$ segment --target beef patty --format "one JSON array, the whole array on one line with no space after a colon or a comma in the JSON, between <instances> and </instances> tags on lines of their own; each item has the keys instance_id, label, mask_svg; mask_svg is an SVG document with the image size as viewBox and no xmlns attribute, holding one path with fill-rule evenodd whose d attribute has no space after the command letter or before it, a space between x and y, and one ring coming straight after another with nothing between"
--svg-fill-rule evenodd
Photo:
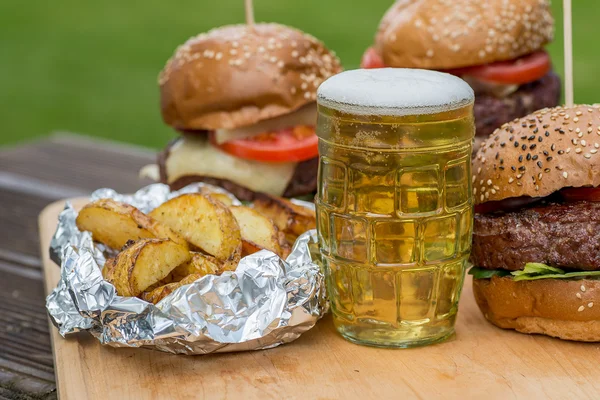
<instances>
[{"instance_id":1,"label":"beef patty","mask_svg":"<svg viewBox=\"0 0 600 400\"><path fill-rule=\"evenodd\" d=\"M284 197L291 197L307 195L316 191L317 183L318 157L317 157L298 163L290 180L283 194ZM230 192L240 200L249 201L254 200L255 192L235 182L229 180L207 176L193 175L187 175L179 178L169 184L172 190L177 190L195 182L203 182L221 187ZM161 183L167 183L168 179L165 167L165 163L171 148L178 139L175 139L169 143L167 147L158 153L157 161L159 168Z\"/></svg>"},{"instance_id":2,"label":"beef patty","mask_svg":"<svg viewBox=\"0 0 600 400\"><path fill-rule=\"evenodd\" d=\"M600 203L581 201L570 203L555 203L542 205L538 203L531 207L512 212L484 214L476 214L474 222L473 244L471 255L471 262L478 267L490 269L521 270L527 262L537 262L561 268L591 271L600 269Z\"/></svg>"},{"instance_id":3,"label":"beef patty","mask_svg":"<svg viewBox=\"0 0 600 400\"><path fill-rule=\"evenodd\" d=\"M561 84L560 79L554 72L550 72L540 79L520 86L516 91L505 97L500 98L490 94L475 94L474 113L477 136L486 138L497 128L503 124L516 118L522 117L542 108L553 107L559 104L561 89Z\"/></svg>"}]
</instances>

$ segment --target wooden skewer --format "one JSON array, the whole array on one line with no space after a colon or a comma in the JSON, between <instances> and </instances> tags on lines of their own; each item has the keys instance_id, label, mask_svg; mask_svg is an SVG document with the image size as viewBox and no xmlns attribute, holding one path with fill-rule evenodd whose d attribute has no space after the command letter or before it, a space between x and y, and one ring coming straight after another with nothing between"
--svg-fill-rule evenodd
<instances>
[{"instance_id":1,"label":"wooden skewer","mask_svg":"<svg viewBox=\"0 0 600 400\"><path fill-rule=\"evenodd\" d=\"M572 44L572 23L571 0L563 0L563 15L564 49L564 58L565 80L564 84L565 88L565 100L566 106L573 106L574 102L573 81L573 67Z\"/></svg>"},{"instance_id":2,"label":"wooden skewer","mask_svg":"<svg viewBox=\"0 0 600 400\"><path fill-rule=\"evenodd\" d=\"M255 21L254 18L253 1L251 0L245 0L245 8L246 24L250 26L254 25Z\"/></svg>"}]
</instances>

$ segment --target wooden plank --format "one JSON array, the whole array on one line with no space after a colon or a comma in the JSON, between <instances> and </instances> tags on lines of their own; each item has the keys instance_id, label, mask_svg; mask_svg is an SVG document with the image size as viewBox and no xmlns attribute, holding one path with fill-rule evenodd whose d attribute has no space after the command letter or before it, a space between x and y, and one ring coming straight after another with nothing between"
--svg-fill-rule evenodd
<instances>
[{"instance_id":1,"label":"wooden plank","mask_svg":"<svg viewBox=\"0 0 600 400\"><path fill-rule=\"evenodd\" d=\"M392 350L358 346L345 341L335 332L330 318L326 317L294 343L266 351L193 357L178 356L147 350L103 347L94 339L83 335L63 340L53 328L52 339L60 399L103 399L108 398L131 399L168 398L235 398L254 399L277 398L440 398L454 399L475 398L499 399L514 398L600 398L600 372L597 366L600 355L600 345L568 342L541 336L529 336L496 328L485 321L474 302L470 279L466 281L461 302L455 337L443 344L408 350ZM45 249L54 230L57 215L63 204L59 202L48 207L40 216L40 225L44 270L47 290L54 288L59 276L59 270L46 256Z\"/></svg>"},{"instance_id":2,"label":"wooden plank","mask_svg":"<svg viewBox=\"0 0 600 400\"><path fill-rule=\"evenodd\" d=\"M28 395L36 396L53 391L56 387L54 373L47 315L45 309L45 294L41 277L41 271L31 262L27 265L31 260L25 257L25 263L20 263L18 255L4 252L0 254L0 320L0 387L12 392L15 398ZM23 273L23 271L37 272L37 277L32 278L30 273Z\"/></svg>"},{"instance_id":3,"label":"wooden plank","mask_svg":"<svg viewBox=\"0 0 600 400\"><path fill-rule=\"evenodd\" d=\"M36 215L47 205L53 200L51 199L32 195L0 187L0 223L0 249L14 253L23 254L30 257L38 257L39 239L38 230L36 224Z\"/></svg>"},{"instance_id":4,"label":"wooden plank","mask_svg":"<svg viewBox=\"0 0 600 400\"><path fill-rule=\"evenodd\" d=\"M118 191L130 192L152 182L146 179L140 179L138 175L140 168L147 164L154 162L156 152L153 150L70 134L57 134L42 140L0 150L0 171L5 174L30 178L43 182L45 186L55 186L59 188L66 188L83 192L90 192L100 187L110 187ZM66 193L61 198L72 196Z\"/></svg>"},{"instance_id":5,"label":"wooden plank","mask_svg":"<svg viewBox=\"0 0 600 400\"><path fill-rule=\"evenodd\" d=\"M70 134L54 134L43 140L0 149L0 225L6 229L0 229L0 248L36 257L38 248L37 217L41 211L48 203L61 198L83 196L100 187L110 187L123 192L132 192L152 182L138 177L138 172L141 167L155 161L155 151L149 149Z\"/></svg>"},{"instance_id":6,"label":"wooden plank","mask_svg":"<svg viewBox=\"0 0 600 400\"><path fill-rule=\"evenodd\" d=\"M154 160L156 153L152 150L92 139L77 135L59 134L50 136L43 140L0 149L0 248L0 348L0 397L7 396L14 398L56 398L55 383L46 311L39 250L37 219L40 211L49 203L60 198L85 195L98 187L111 186L120 191L133 191L150 182L138 179L138 169Z\"/></svg>"}]
</instances>

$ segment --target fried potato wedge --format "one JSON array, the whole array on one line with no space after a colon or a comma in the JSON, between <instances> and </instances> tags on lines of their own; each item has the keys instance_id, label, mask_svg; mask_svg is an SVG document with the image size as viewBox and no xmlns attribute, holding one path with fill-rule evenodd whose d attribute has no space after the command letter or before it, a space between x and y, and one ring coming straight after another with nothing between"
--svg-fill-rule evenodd
<instances>
[{"instance_id":1,"label":"fried potato wedge","mask_svg":"<svg viewBox=\"0 0 600 400\"><path fill-rule=\"evenodd\" d=\"M296 237L307 231L316 227L316 216L314 211L301 206L297 205L286 199L263 193L257 193L253 206L257 211L271 219L279 229L289 235Z\"/></svg>"},{"instance_id":2,"label":"fried potato wedge","mask_svg":"<svg viewBox=\"0 0 600 400\"><path fill-rule=\"evenodd\" d=\"M114 268L116 264L116 258L107 258L105 262L104 266L102 269L102 274L104 279L110 281L112 281L113 278Z\"/></svg>"},{"instance_id":3,"label":"fried potato wedge","mask_svg":"<svg viewBox=\"0 0 600 400\"><path fill-rule=\"evenodd\" d=\"M191 253L192 255L190 260L178 266L171 272L171 281L180 281L190 275L199 274L202 276L210 274L218 274L223 266L215 257L199 253Z\"/></svg>"},{"instance_id":4,"label":"fried potato wedge","mask_svg":"<svg viewBox=\"0 0 600 400\"><path fill-rule=\"evenodd\" d=\"M179 282L175 282L160 286L150 291L144 292L140 297L144 300L156 304L170 294L180 287L192 283L203 276L203 274L193 274L187 276Z\"/></svg>"},{"instance_id":5,"label":"fried potato wedge","mask_svg":"<svg viewBox=\"0 0 600 400\"><path fill-rule=\"evenodd\" d=\"M292 245L289 243L285 234L285 233L280 231L278 235L278 240L280 245L281 251L280 257L285 260L291 252Z\"/></svg>"},{"instance_id":6,"label":"fried potato wedge","mask_svg":"<svg viewBox=\"0 0 600 400\"><path fill-rule=\"evenodd\" d=\"M214 199L219 201L225 205L229 207L234 205L234 201L231 197L226 194L222 193L209 193L208 196Z\"/></svg>"},{"instance_id":7,"label":"fried potato wedge","mask_svg":"<svg viewBox=\"0 0 600 400\"><path fill-rule=\"evenodd\" d=\"M243 206L233 206L229 208L236 219L240 229L242 240L242 256L252 254L263 249L269 250L281 256L281 247L279 241L279 231L271 219L264 216L257 211L249 207Z\"/></svg>"},{"instance_id":8,"label":"fried potato wedge","mask_svg":"<svg viewBox=\"0 0 600 400\"><path fill-rule=\"evenodd\" d=\"M235 269L241 257L242 243L239 226L230 210L221 202L205 195L194 193L192 194L183 194L164 203L151 212L150 216L169 227L186 239L189 243L223 262L226 269Z\"/></svg>"},{"instance_id":9,"label":"fried potato wedge","mask_svg":"<svg viewBox=\"0 0 600 400\"><path fill-rule=\"evenodd\" d=\"M119 296L137 296L153 285L162 280L176 267L190 260L191 256L187 248L167 239L141 239L126 247L116 257L114 263L107 273L107 278L115 287Z\"/></svg>"},{"instance_id":10,"label":"fried potato wedge","mask_svg":"<svg viewBox=\"0 0 600 400\"><path fill-rule=\"evenodd\" d=\"M101 199L88 204L80 211L76 220L77 227L83 231L90 231L94 240L104 244L114 249L120 250L129 240L137 240L147 238L169 239L187 248L187 242L179 235L165 225L160 223L129 204L118 202L111 199Z\"/></svg>"}]
</instances>

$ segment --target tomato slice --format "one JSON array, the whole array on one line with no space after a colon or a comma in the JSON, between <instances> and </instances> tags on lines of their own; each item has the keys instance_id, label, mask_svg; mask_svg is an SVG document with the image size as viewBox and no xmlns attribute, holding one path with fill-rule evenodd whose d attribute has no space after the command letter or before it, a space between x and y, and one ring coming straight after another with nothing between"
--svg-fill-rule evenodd
<instances>
[{"instance_id":1,"label":"tomato slice","mask_svg":"<svg viewBox=\"0 0 600 400\"><path fill-rule=\"evenodd\" d=\"M234 156L245 159L270 162L295 162L304 161L318 156L318 137L316 136L314 127L310 126L296 126L296 127L284 129L276 132L267 132L253 137L233 140L218 145L214 139L214 133L210 133L210 140L213 145Z\"/></svg>"},{"instance_id":2,"label":"tomato slice","mask_svg":"<svg viewBox=\"0 0 600 400\"><path fill-rule=\"evenodd\" d=\"M561 195L565 200L570 201L581 201L600 202L600 187L579 187L577 188L565 188L560 191Z\"/></svg>"},{"instance_id":3,"label":"tomato slice","mask_svg":"<svg viewBox=\"0 0 600 400\"><path fill-rule=\"evenodd\" d=\"M361 68L367 69L384 68L385 66L383 60L376 51L373 47L369 47L363 55L361 62Z\"/></svg>"},{"instance_id":4,"label":"tomato slice","mask_svg":"<svg viewBox=\"0 0 600 400\"><path fill-rule=\"evenodd\" d=\"M551 62L548 53L544 51L538 51L514 60L497 62L480 66L468 67L444 71L458 76L467 75L486 81L505 84L522 84L534 81L540 79L550 71L551 67Z\"/></svg>"}]
</instances>

